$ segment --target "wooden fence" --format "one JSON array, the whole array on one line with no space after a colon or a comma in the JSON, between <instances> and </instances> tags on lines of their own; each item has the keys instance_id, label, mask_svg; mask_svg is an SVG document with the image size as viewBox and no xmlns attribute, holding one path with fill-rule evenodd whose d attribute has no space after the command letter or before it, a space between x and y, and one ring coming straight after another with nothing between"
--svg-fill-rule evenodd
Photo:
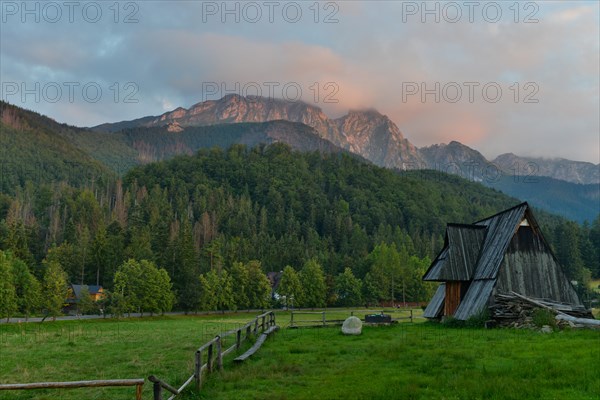
<instances>
[{"instance_id":1,"label":"wooden fence","mask_svg":"<svg viewBox=\"0 0 600 400\"><path fill-rule=\"evenodd\" d=\"M122 379L118 380L103 380L81 381L59 382L42 382L18 384L0 384L0 390L19 390L42 389L58 389L65 388L69 389L76 388L103 387L113 387L136 386L136 400L142 400L142 388L144 383L144 379Z\"/></svg>"},{"instance_id":2,"label":"wooden fence","mask_svg":"<svg viewBox=\"0 0 600 400\"><path fill-rule=\"evenodd\" d=\"M352 316L356 313L357 315L366 314L375 314L379 313L383 314L387 313L390 314L403 312L407 312L408 316L398 316L392 319L392 321L406 320L410 320L411 323L414 322L414 315L412 309L407 310L396 309L392 310L380 310L374 311L368 310L348 311L349 315L342 319L337 318L327 319L327 315L328 311L303 311L291 310L290 325L288 326L292 328L321 326L334 325L341 325L347 317ZM294 319L295 316L304 315L311 315L320 316L316 319L304 320ZM339 316L340 312L336 310L328 312L332 314Z\"/></svg>"},{"instance_id":3,"label":"wooden fence","mask_svg":"<svg viewBox=\"0 0 600 400\"><path fill-rule=\"evenodd\" d=\"M252 336L261 335L260 339L248 352L237 358L241 361L257 351L268 335L277 329L274 312L270 311L262 314L240 327L218 335L198 348L195 353L194 372L178 389L152 375L147 378L153 385L154 400L163 400L162 394L164 389L171 393L169 400L173 399L183 391L193 381L198 391L201 387L204 372L210 373L217 369L222 370L224 357L240 348L242 343ZM52 389L67 388L111 387L120 386L136 386L136 400L142 400L142 390L145 379L122 379L118 380L103 380L60 382L46 382L15 384L0 384L0 390ZM235 342L229 347L224 349L224 338L234 336Z\"/></svg>"},{"instance_id":4,"label":"wooden fence","mask_svg":"<svg viewBox=\"0 0 600 400\"><path fill-rule=\"evenodd\" d=\"M179 388L175 388L154 376L149 376L148 380L153 383L154 400L163 400L162 394L163 389L171 393L169 400L173 400L190 384L194 382L197 390L200 390L202 383L202 377L204 373L211 373L216 370L222 370L224 357L240 348L242 343L250 337L255 336L260 333L266 335L274 331L276 326L275 315L273 311L269 311L258 316L241 327L228 331L217 336L198 348L195 353L195 357L194 370L191 375ZM235 342L229 347L223 350L224 337L235 336Z\"/></svg>"}]
</instances>

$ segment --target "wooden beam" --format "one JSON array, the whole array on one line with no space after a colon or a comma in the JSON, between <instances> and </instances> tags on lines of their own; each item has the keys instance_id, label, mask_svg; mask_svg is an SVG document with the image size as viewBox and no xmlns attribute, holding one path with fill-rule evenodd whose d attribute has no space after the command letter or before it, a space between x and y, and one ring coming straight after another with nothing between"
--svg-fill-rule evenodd
<instances>
[{"instance_id":1,"label":"wooden beam","mask_svg":"<svg viewBox=\"0 0 600 400\"><path fill-rule=\"evenodd\" d=\"M179 393L179 390L174 388L165 382L159 379L152 375L148 377L149 381L159 385L163 388L176 395L180 394Z\"/></svg>"},{"instance_id":2,"label":"wooden beam","mask_svg":"<svg viewBox=\"0 0 600 400\"><path fill-rule=\"evenodd\" d=\"M258 351L269 335L279 329L277 326L273 326L262 333L253 346L247 351L245 353L234 359L235 362L240 362L244 361Z\"/></svg>"},{"instance_id":3,"label":"wooden beam","mask_svg":"<svg viewBox=\"0 0 600 400\"><path fill-rule=\"evenodd\" d=\"M62 388L73 388L96 387L112 387L135 386L144 384L144 379L119 379L117 380L103 380L81 381L55 382L41 382L17 384L0 384L0 390L14 390L37 389L51 388L55 389Z\"/></svg>"},{"instance_id":4,"label":"wooden beam","mask_svg":"<svg viewBox=\"0 0 600 400\"><path fill-rule=\"evenodd\" d=\"M558 314L555 318L558 320L563 320L573 322L573 323L583 325L589 327L600 327L600 320L584 318L580 318L574 317L564 314Z\"/></svg>"}]
</instances>

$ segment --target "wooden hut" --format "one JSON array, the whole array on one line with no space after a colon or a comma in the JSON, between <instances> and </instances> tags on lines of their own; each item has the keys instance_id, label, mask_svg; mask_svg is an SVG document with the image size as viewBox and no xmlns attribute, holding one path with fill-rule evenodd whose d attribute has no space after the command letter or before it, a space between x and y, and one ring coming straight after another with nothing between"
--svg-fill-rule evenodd
<instances>
[{"instance_id":1,"label":"wooden hut","mask_svg":"<svg viewBox=\"0 0 600 400\"><path fill-rule=\"evenodd\" d=\"M438 255L424 276L423 280L442 282L424 312L424 317L433 318L453 316L457 319L464 320L477 315L487 308L494 307L498 295L517 293L524 296L582 308L582 303L543 236L528 204L523 203L514 207L482 220L469 225L459 224L449 224L446 231L444 247Z\"/></svg>"}]
</instances>

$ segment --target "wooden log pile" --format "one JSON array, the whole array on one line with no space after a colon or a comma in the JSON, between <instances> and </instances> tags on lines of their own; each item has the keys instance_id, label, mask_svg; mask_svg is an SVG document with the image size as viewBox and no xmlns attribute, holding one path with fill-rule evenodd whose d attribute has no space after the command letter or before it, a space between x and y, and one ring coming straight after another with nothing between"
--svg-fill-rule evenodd
<instances>
[{"instance_id":1,"label":"wooden log pile","mask_svg":"<svg viewBox=\"0 0 600 400\"><path fill-rule=\"evenodd\" d=\"M496 294L494 304L490 306L491 315L492 319L496 321L497 326L504 327L525 328L529 328L533 329L537 328L533 321L534 311L537 309L546 309L556 315L567 315L578 318L593 318L591 311L581 306L571 305L558 303L542 299L533 299L513 292L510 294ZM564 319L557 319L557 323L559 327L563 326L578 327L577 325Z\"/></svg>"}]
</instances>

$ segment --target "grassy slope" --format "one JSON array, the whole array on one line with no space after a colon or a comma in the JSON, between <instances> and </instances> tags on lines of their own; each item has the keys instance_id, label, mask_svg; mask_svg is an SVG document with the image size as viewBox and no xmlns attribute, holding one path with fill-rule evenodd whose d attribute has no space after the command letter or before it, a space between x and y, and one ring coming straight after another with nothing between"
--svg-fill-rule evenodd
<instances>
[{"instance_id":1,"label":"grassy slope","mask_svg":"<svg viewBox=\"0 0 600 400\"><path fill-rule=\"evenodd\" d=\"M183 399L336 399L345 397L372 399L597 399L600 394L600 335L596 332L565 332L546 335L531 331L453 329L419 323L377 328L366 327L361 337L344 337L338 328L283 330L270 339L254 358L240 366L234 366L229 358L222 374L209 377L200 395L188 392ZM28 382L50 380L104 379L144 377L154 374L175 385L181 384L192 370L193 350L219 332L231 329L252 318L252 314L241 313L236 315L193 317L168 317L114 321L85 321L14 325L0 325L0 382ZM0 392L0 399L124 399L133 398L133 388L113 389ZM287 325L290 317L279 313L278 324ZM144 399L151 399L151 386L145 384Z\"/></svg>"}]
</instances>

